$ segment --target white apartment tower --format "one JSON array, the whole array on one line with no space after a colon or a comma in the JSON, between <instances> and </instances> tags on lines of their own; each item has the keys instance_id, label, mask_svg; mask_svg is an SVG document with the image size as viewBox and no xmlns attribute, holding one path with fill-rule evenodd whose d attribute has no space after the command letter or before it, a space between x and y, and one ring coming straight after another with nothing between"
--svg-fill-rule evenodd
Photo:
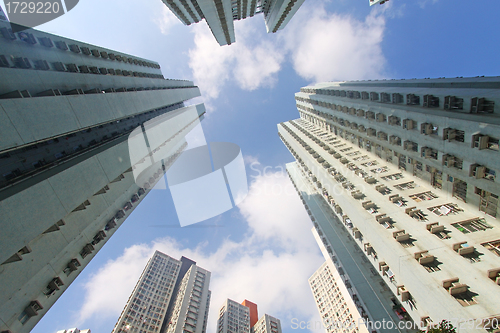
<instances>
[{"instance_id":1,"label":"white apartment tower","mask_svg":"<svg viewBox=\"0 0 500 333\"><path fill-rule=\"evenodd\" d=\"M0 22L0 212L0 327L0 331L29 332L157 182L187 144L180 139L204 114L204 105L185 107L183 102L201 94L191 81L164 79L159 66L156 62L97 46L30 29L14 34L8 22ZM139 132L146 139L149 129L161 119L188 114L195 115L175 127L175 133L142 149L135 151L143 156L132 156L137 161L132 163L128 140ZM148 168L148 177L139 183L134 179L133 170L151 159L150 154L167 145L172 153Z\"/></svg>"},{"instance_id":2,"label":"white apartment tower","mask_svg":"<svg viewBox=\"0 0 500 333\"><path fill-rule=\"evenodd\" d=\"M263 13L268 33L274 33L284 28L305 0L162 0L167 7L186 25L199 22L204 18L220 46L229 45L235 42L234 21L252 17L256 14Z\"/></svg>"},{"instance_id":3,"label":"white apartment tower","mask_svg":"<svg viewBox=\"0 0 500 333\"><path fill-rule=\"evenodd\" d=\"M210 272L193 264L181 280L175 294L175 299L172 300L172 310L166 326L163 332L168 333L205 333L208 317L211 293L209 289L210 276Z\"/></svg>"},{"instance_id":4,"label":"white apartment tower","mask_svg":"<svg viewBox=\"0 0 500 333\"><path fill-rule=\"evenodd\" d=\"M88 329L81 330L77 328L70 328L72 329L65 330L61 330L56 333L91 333L91 331L92 330Z\"/></svg>"},{"instance_id":5,"label":"white apartment tower","mask_svg":"<svg viewBox=\"0 0 500 333\"><path fill-rule=\"evenodd\" d=\"M500 102L500 78L473 78L339 82L323 83L303 88L295 95L301 119L278 124L279 135L297 161L287 166L287 170L312 220L317 238L325 249L324 253L335 265L327 264L337 284L342 283L346 305L354 301L356 311L368 322L386 321L398 328L419 324L426 325L446 319L457 325L461 321L474 321L476 325L467 329L472 332L498 328L500 301L500 224L497 219L499 187L496 173L500 164L499 145L500 124L496 107ZM381 333L385 329L376 327Z\"/></svg>"},{"instance_id":6,"label":"white apartment tower","mask_svg":"<svg viewBox=\"0 0 500 333\"><path fill-rule=\"evenodd\" d=\"M251 333L282 333L281 325L280 320L274 317L267 314L264 314L251 329Z\"/></svg>"},{"instance_id":7,"label":"white apartment tower","mask_svg":"<svg viewBox=\"0 0 500 333\"><path fill-rule=\"evenodd\" d=\"M157 250L146 266L119 318L112 332L117 333L125 332L129 333L142 332L177 332L204 333L206 329L206 322L208 315L210 299L209 283L211 273L199 267L194 262L184 257L179 260L170 257Z\"/></svg>"},{"instance_id":8,"label":"white apartment tower","mask_svg":"<svg viewBox=\"0 0 500 333\"><path fill-rule=\"evenodd\" d=\"M219 310L219 315L217 325L217 333L250 333L251 326L250 325L250 310L248 307L238 303L228 298Z\"/></svg>"},{"instance_id":9,"label":"white apartment tower","mask_svg":"<svg viewBox=\"0 0 500 333\"><path fill-rule=\"evenodd\" d=\"M328 333L347 332L351 333L356 332L366 333L370 332L366 325L361 324L369 318L354 288L348 279L340 268L335 265L339 263L337 257L335 264L330 256L326 247L316 229L313 227L312 232L326 260L314 274L310 277L309 281L310 287L325 329ZM392 320L389 316L381 319ZM379 282L385 283L379 279Z\"/></svg>"}]
</instances>

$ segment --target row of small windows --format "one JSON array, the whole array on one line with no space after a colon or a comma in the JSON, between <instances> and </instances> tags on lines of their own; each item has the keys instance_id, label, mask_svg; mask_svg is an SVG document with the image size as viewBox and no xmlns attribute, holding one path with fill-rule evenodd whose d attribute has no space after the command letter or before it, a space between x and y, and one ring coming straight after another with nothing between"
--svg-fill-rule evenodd
<instances>
[{"instance_id":1,"label":"row of small windows","mask_svg":"<svg viewBox=\"0 0 500 333\"><path fill-rule=\"evenodd\" d=\"M187 87L133 87L127 88L123 87L119 88L106 88L108 89L94 88L85 90L78 88L65 91L61 91L58 89L50 89L42 91L37 93L33 93L28 90L16 90L6 93L0 95L0 99L24 98L39 97L57 96L70 95L82 95L95 94L108 93L129 92L148 91L159 90L174 89L197 88L193 86Z\"/></svg>"},{"instance_id":2,"label":"row of small windows","mask_svg":"<svg viewBox=\"0 0 500 333\"><path fill-rule=\"evenodd\" d=\"M27 58L13 56L12 54L10 57L10 62L5 55L0 55L0 67L11 68L43 70L53 70L61 72L68 72L89 74L112 75L125 76L160 79L164 79L164 76L160 74L156 74L109 68L102 67L81 65L79 66L72 63L63 64L62 62L54 62L50 64L45 60L38 59L33 61Z\"/></svg>"},{"instance_id":3,"label":"row of small windows","mask_svg":"<svg viewBox=\"0 0 500 333\"><path fill-rule=\"evenodd\" d=\"M418 152L418 143L408 140L403 142L401 138L395 135L388 136L387 133L380 131L377 132L375 128L366 128L362 125L358 125L341 119L337 121L340 125L355 129L362 133L366 133L368 137L375 137L382 141L388 141L391 145L402 146L405 150L413 152ZM485 179L491 181L495 181L496 177L496 171L481 165L473 164L469 172L469 176L478 179ZM448 154L443 154L442 159L442 164L450 168L453 167L457 169L463 169L463 160L455 156ZM439 151L431 147L423 146L420 150L422 158L438 160ZM473 144L475 147L479 146L480 141L483 136L473 137ZM498 146L498 140L487 136L486 137L496 143L495 149ZM486 143L482 145L486 147Z\"/></svg>"},{"instance_id":4,"label":"row of small windows","mask_svg":"<svg viewBox=\"0 0 500 333\"><path fill-rule=\"evenodd\" d=\"M355 99L367 100L385 103L404 104L404 96L399 93L386 93L350 91L342 90L321 89L301 88L301 92L315 94L327 95ZM421 105L428 108L440 108L440 97L428 94L421 96L413 94L406 94L406 105L416 106ZM487 100L486 98L475 97L471 99L470 113L494 113L494 101ZM456 96L445 96L444 99L443 109L448 110L464 110L464 99Z\"/></svg>"},{"instance_id":5,"label":"row of small windows","mask_svg":"<svg viewBox=\"0 0 500 333\"><path fill-rule=\"evenodd\" d=\"M79 46L76 44L67 45L67 43L63 41L57 41L53 42L49 37L40 37L36 38L33 34L25 32L20 32L16 34L10 29L3 27L0 31L4 38L13 41L18 39L32 45L39 43L43 46L50 48L55 47L61 50L65 51L69 50L75 53L81 53L89 56L91 55L97 58L109 59L109 60L127 63L152 68L160 69L159 65L154 63L142 60L106 52L107 51L100 51L96 49L90 49L87 47Z\"/></svg>"},{"instance_id":6,"label":"row of small windows","mask_svg":"<svg viewBox=\"0 0 500 333\"><path fill-rule=\"evenodd\" d=\"M473 223L474 223L474 227L471 226L471 220L465 221L459 223L459 230L465 233L472 232L479 230L484 230L491 227L484 223L485 222L479 223L476 218ZM488 276L495 281L500 281L500 269L488 271ZM485 244L485 246L489 246L488 249L492 248L491 249L492 252L496 253L498 246L498 241L493 241ZM446 207L449 208L452 213L455 214L463 210L457 206L453 204L447 204ZM438 210L443 206L441 205L437 206L431 207L427 209L438 215L443 214ZM459 245L463 243L458 244L454 244L454 251L455 249L455 245ZM398 233L404 233L404 231L399 231ZM285 126L284 126L287 130L289 129ZM467 304L463 306L470 305L471 304ZM467 225L467 228L463 227ZM314 290L317 292L319 290ZM321 186L318 187L321 188Z\"/></svg>"},{"instance_id":7,"label":"row of small windows","mask_svg":"<svg viewBox=\"0 0 500 333\"><path fill-rule=\"evenodd\" d=\"M369 120L374 120L378 122L388 122L389 125L400 126L407 130L412 130L417 128L417 121L410 119L405 119L392 115L388 117L383 113L376 113L372 111L366 111L362 109L358 109L312 100L296 97L299 101L330 108L348 114L363 117ZM495 138L479 133L472 136L471 145L472 148L485 149L499 151L499 140ZM352 125L353 129L358 129L358 125L348 121L337 117L299 104L298 109L313 113L342 124L346 123L349 128ZM452 128L444 128L442 132L442 138L449 141L464 142L464 138L465 132L461 130ZM439 135L438 126L431 123L425 122L420 124L420 133L426 135ZM363 125L359 125L363 130Z\"/></svg>"}]
</instances>

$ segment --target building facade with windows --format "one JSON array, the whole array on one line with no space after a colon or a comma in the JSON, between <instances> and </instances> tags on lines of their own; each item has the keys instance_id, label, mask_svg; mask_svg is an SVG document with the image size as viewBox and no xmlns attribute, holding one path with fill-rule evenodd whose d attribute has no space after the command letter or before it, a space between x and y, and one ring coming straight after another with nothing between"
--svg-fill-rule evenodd
<instances>
[{"instance_id":1,"label":"building facade with windows","mask_svg":"<svg viewBox=\"0 0 500 333\"><path fill-rule=\"evenodd\" d=\"M12 31L8 22L0 22L0 182L0 244L0 331L29 332L157 182L186 146L183 136L202 118L205 111L203 105L184 107L184 101L201 95L191 81L164 79L158 63L127 54L31 29L16 33ZM174 130L161 140L149 140L149 145L138 145L133 151L128 142L132 139L144 142L158 124L174 118ZM152 164L151 153L166 152ZM143 170L139 183L134 170Z\"/></svg>"},{"instance_id":2,"label":"building facade with windows","mask_svg":"<svg viewBox=\"0 0 500 333\"><path fill-rule=\"evenodd\" d=\"M267 314L265 314L252 326L251 331L253 333L282 333L280 320L274 317Z\"/></svg>"},{"instance_id":3,"label":"building facade with windows","mask_svg":"<svg viewBox=\"0 0 500 333\"><path fill-rule=\"evenodd\" d=\"M397 325L400 321L428 324L455 318L475 321L478 325L477 331L483 331L498 315L500 288L500 225L496 217L499 188L495 167L499 165L498 136L500 129L496 107L499 102L500 78L458 78L454 79L394 80L323 83L303 88L295 95L300 119L278 124L279 135L296 160L287 170L313 222L315 229L340 275L349 279L343 282L360 299L358 310L367 320L390 319ZM373 313L374 309L381 309L381 313ZM361 288L372 283L372 288Z\"/></svg>"},{"instance_id":4,"label":"building facade with windows","mask_svg":"<svg viewBox=\"0 0 500 333\"><path fill-rule=\"evenodd\" d=\"M123 332L172 332L181 333L185 332L204 333L206 330L211 294L209 287L211 273L197 266L195 262L183 256L179 261L157 250L146 266L119 318L112 332L116 333Z\"/></svg>"},{"instance_id":5,"label":"building facade with windows","mask_svg":"<svg viewBox=\"0 0 500 333\"><path fill-rule=\"evenodd\" d=\"M77 328L70 328L72 329L65 330L61 330L56 333L91 333L91 331L92 330L88 329L81 330Z\"/></svg>"},{"instance_id":6,"label":"building facade with windows","mask_svg":"<svg viewBox=\"0 0 500 333\"><path fill-rule=\"evenodd\" d=\"M234 21L248 18L260 13L263 13L268 33L274 33L284 28L305 0L185 0L163 0L164 4L176 15L178 19L186 25L198 22L205 19L211 31L220 46L229 45L235 42Z\"/></svg>"},{"instance_id":7,"label":"building facade with windows","mask_svg":"<svg viewBox=\"0 0 500 333\"><path fill-rule=\"evenodd\" d=\"M250 308L244 305L234 301L228 298L220 308L217 325L217 333L250 333L251 326L250 325Z\"/></svg>"},{"instance_id":8,"label":"building facade with windows","mask_svg":"<svg viewBox=\"0 0 500 333\"><path fill-rule=\"evenodd\" d=\"M240 304L228 298L219 310L219 316L217 324L217 333L282 333L280 320L265 313L259 320L258 315L257 304L247 300L245 300Z\"/></svg>"}]
</instances>

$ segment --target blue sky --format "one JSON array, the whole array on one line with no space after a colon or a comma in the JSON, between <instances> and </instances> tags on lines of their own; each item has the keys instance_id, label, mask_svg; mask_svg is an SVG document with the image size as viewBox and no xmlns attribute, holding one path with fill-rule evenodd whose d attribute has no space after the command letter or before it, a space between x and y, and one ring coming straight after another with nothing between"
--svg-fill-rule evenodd
<instances>
[{"instance_id":1,"label":"blue sky","mask_svg":"<svg viewBox=\"0 0 500 333\"><path fill-rule=\"evenodd\" d=\"M291 319L320 320L306 279L324 262L310 231L311 224L283 169L284 164L294 160L277 137L276 123L298 117L293 94L303 86L320 81L395 78L494 76L500 73L498 33L500 4L499 0L463 1L441 0L392 0L382 6L369 7L368 0L307 0L285 30L275 34L266 34L263 18L259 16L236 23L236 44L219 48L204 21L188 27L181 24L159 0L134 1L130 0L113 1L82 0L71 12L38 28L42 30L158 61L165 77L195 80L209 113L202 124L207 142L224 141L239 144L245 157L250 191L246 200L236 208L212 219L189 227L180 228L169 191L153 191L134 212L34 329L35 333L54 332L72 327L89 328L95 333L111 331L148 258L156 248L178 259L182 254L196 261L200 266L213 272L211 286L213 294L208 332L215 332L215 316L225 297L240 301L246 298L258 304L260 314L267 313L281 319L284 332L292 332Z\"/></svg>"}]
</instances>

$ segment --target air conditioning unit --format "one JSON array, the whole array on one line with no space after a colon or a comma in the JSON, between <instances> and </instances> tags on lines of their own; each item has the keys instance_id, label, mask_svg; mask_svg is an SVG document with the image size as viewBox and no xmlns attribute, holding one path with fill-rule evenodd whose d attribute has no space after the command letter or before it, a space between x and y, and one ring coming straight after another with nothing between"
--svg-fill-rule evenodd
<instances>
[{"instance_id":1,"label":"air conditioning unit","mask_svg":"<svg viewBox=\"0 0 500 333\"><path fill-rule=\"evenodd\" d=\"M414 120L409 119L405 119L403 122L403 128L409 130L413 129L415 127L416 123Z\"/></svg>"},{"instance_id":2,"label":"air conditioning unit","mask_svg":"<svg viewBox=\"0 0 500 333\"><path fill-rule=\"evenodd\" d=\"M67 44L63 41L56 41L55 44L57 48L64 51L68 50L68 48Z\"/></svg>"},{"instance_id":3,"label":"air conditioning unit","mask_svg":"<svg viewBox=\"0 0 500 333\"><path fill-rule=\"evenodd\" d=\"M443 158L443 164L448 167L453 167L455 163L455 157L451 155L444 155Z\"/></svg>"},{"instance_id":4,"label":"air conditioning unit","mask_svg":"<svg viewBox=\"0 0 500 333\"><path fill-rule=\"evenodd\" d=\"M47 37L41 37L40 39L39 37L40 44L46 47L48 47L50 48L54 46L54 44L53 44L51 39Z\"/></svg>"},{"instance_id":5,"label":"air conditioning unit","mask_svg":"<svg viewBox=\"0 0 500 333\"><path fill-rule=\"evenodd\" d=\"M81 49L82 53L86 55L90 55L91 53L90 49L87 47L81 47Z\"/></svg>"},{"instance_id":6,"label":"air conditioning unit","mask_svg":"<svg viewBox=\"0 0 500 333\"><path fill-rule=\"evenodd\" d=\"M113 218L108 221L104 229L105 230L107 231L114 228L115 226L116 228L116 220L114 216Z\"/></svg>"},{"instance_id":7,"label":"air conditioning unit","mask_svg":"<svg viewBox=\"0 0 500 333\"><path fill-rule=\"evenodd\" d=\"M64 284L60 278L59 277L55 277L57 278L52 279L49 283L47 287L48 289L53 290L58 290L61 288L58 288L64 285Z\"/></svg>"},{"instance_id":8,"label":"air conditioning unit","mask_svg":"<svg viewBox=\"0 0 500 333\"><path fill-rule=\"evenodd\" d=\"M474 172L474 176L476 179L480 179L485 177L486 167L484 166L476 166Z\"/></svg>"},{"instance_id":9,"label":"air conditioning unit","mask_svg":"<svg viewBox=\"0 0 500 333\"><path fill-rule=\"evenodd\" d=\"M67 266L70 270L70 271L74 271L78 269L79 266L81 266L80 262L76 259L75 258L73 259L69 262Z\"/></svg>"},{"instance_id":10,"label":"air conditioning unit","mask_svg":"<svg viewBox=\"0 0 500 333\"><path fill-rule=\"evenodd\" d=\"M31 301L28 306L24 309L24 312L30 317L32 317L38 315L38 311L44 308L43 307L37 300L33 300L35 301Z\"/></svg>"},{"instance_id":11,"label":"air conditioning unit","mask_svg":"<svg viewBox=\"0 0 500 333\"><path fill-rule=\"evenodd\" d=\"M430 148L425 148L425 146L422 150L422 156L426 158L430 158L432 153L432 149Z\"/></svg>"},{"instance_id":12,"label":"air conditioning unit","mask_svg":"<svg viewBox=\"0 0 500 333\"><path fill-rule=\"evenodd\" d=\"M445 128L443 131L443 139L450 141L454 140L456 136L456 129L449 128Z\"/></svg>"},{"instance_id":13,"label":"air conditioning unit","mask_svg":"<svg viewBox=\"0 0 500 333\"><path fill-rule=\"evenodd\" d=\"M421 133L427 135L432 134L433 128L432 124L428 123L423 123L421 126Z\"/></svg>"},{"instance_id":14,"label":"air conditioning unit","mask_svg":"<svg viewBox=\"0 0 500 333\"><path fill-rule=\"evenodd\" d=\"M81 51L78 45L74 44L73 44L69 45L70 52L71 51L75 53L80 53Z\"/></svg>"},{"instance_id":15,"label":"air conditioning unit","mask_svg":"<svg viewBox=\"0 0 500 333\"><path fill-rule=\"evenodd\" d=\"M13 33L12 29L9 29L5 27L4 27L0 29L0 31L4 38L5 38L9 40L16 40L17 38L15 34Z\"/></svg>"},{"instance_id":16,"label":"air conditioning unit","mask_svg":"<svg viewBox=\"0 0 500 333\"><path fill-rule=\"evenodd\" d=\"M69 72L78 72L78 66L77 68L76 64L72 64L72 63L70 64L66 64L66 67Z\"/></svg>"},{"instance_id":17,"label":"air conditioning unit","mask_svg":"<svg viewBox=\"0 0 500 333\"><path fill-rule=\"evenodd\" d=\"M53 67L58 71L66 71L66 68L62 62L54 62L56 63L52 63Z\"/></svg>"}]
</instances>

